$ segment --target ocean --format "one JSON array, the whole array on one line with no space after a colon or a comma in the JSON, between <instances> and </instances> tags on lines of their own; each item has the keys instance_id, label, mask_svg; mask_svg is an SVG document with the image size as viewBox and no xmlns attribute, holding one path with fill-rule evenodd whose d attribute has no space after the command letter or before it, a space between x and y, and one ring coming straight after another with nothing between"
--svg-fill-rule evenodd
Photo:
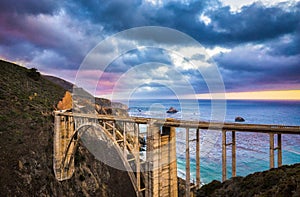
<instances>
[{"instance_id":1,"label":"ocean","mask_svg":"<svg viewBox=\"0 0 300 197\"><path fill-rule=\"evenodd\" d=\"M220 121L233 122L237 116L243 117L246 124L265 124L288 125L300 126L300 101L264 101L242 100L228 100L224 103L220 101L214 101L214 103L209 100L160 100L131 100L128 102L121 101L125 104L129 106L129 112L130 116L164 118L172 118L188 120ZM245 176L252 173L269 169L269 135L261 133L246 133L236 132L237 176ZM221 180L221 131L211 131L201 130L200 135L201 159L200 163L202 184L206 184L214 180ZM300 163L300 135L287 135L282 135L282 145L283 165L288 164ZM185 178L185 129L177 128L176 131L177 160L178 176ZM196 173L195 158L195 143L190 142L191 158L191 178L194 182ZM231 178L231 148L228 146L227 155L227 176ZM179 112L175 114L169 114L165 112L171 107L176 108ZM190 139L195 139L195 131L190 130ZM228 131L227 142L231 141L231 135ZM141 126L141 130L147 129ZM275 157L275 167L276 165L276 155Z\"/></svg>"}]
</instances>

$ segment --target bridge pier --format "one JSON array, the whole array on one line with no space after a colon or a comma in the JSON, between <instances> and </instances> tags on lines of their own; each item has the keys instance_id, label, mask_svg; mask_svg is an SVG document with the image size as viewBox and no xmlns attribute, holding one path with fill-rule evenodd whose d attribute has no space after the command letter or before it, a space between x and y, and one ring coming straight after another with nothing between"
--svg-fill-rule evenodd
<instances>
[{"instance_id":1,"label":"bridge pier","mask_svg":"<svg viewBox=\"0 0 300 197\"><path fill-rule=\"evenodd\" d=\"M200 178L200 131L198 128L196 131L196 184L197 188L200 188L201 184L200 186L201 183Z\"/></svg>"},{"instance_id":2,"label":"bridge pier","mask_svg":"<svg viewBox=\"0 0 300 197\"><path fill-rule=\"evenodd\" d=\"M281 134L277 134L277 147L275 147L274 134L275 133L271 133L269 134L270 138L270 154L269 152L270 160L269 158L270 164L270 169L275 167L275 150L277 150L277 167L283 166L282 165L282 139Z\"/></svg>"},{"instance_id":3,"label":"bridge pier","mask_svg":"<svg viewBox=\"0 0 300 197\"><path fill-rule=\"evenodd\" d=\"M189 128L186 128L186 192L185 190L186 197L189 197L190 195L190 158L189 141L190 141L189 138Z\"/></svg>"},{"instance_id":4,"label":"bridge pier","mask_svg":"<svg viewBox=\"0 0 300 197\"><path fill-rule=\"evenodd\" d=\"M227 181L227 146L232 146L232 177L235 177L236 175L236 140L235 131L232 131L232 141L231 143L227 143L226 130L222 130L222 179L223 183L226 179Z\"/></svg>"},{"instance_id":5,"label":"bridge pier","mask_svg":"<svg viewBox=\"0 0 300 197\"><path fill-rule=\"evenodd\" d=\"M54 167L54 171L56 178L60 181L68 179L72 176L75 170L74 163L74 158L72 154L74 149L77 142L78 141L74 140L70 143L70 146L69 143L74 132L74 121L72 116L63 116L55 115L54 136L54 154L53 159ZM67 148L69 144L69 149L67 149Z\"/></svg>"},{"instance_id":6,"label":"bridge pier","mask_svg":"<svg viewBox=\"0 0 300 197\"><path fill-rule=\"evenodd\" d=\"M153 122L148 124L147 139L147 161L149 166L147 174L146 191L146 197L150 197L155 196L155 197L174 196L178 196L177 179L177 171L176 152L176 148L175 127L166 127L158 125Z\"/></svg>"}]
</instances>

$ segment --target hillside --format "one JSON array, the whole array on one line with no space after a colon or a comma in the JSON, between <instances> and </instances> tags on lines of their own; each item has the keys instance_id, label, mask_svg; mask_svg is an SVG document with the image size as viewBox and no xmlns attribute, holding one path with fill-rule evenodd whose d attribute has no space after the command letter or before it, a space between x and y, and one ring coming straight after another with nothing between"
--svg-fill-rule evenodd
<instances>
[{"instance_id":1,"label":"hillside","mask_svg":"<svg viewBox=\"0 0 300 197\"><path fill-rule=\"evenodd\" d=\"M65 93L65 89L55 84L41 76L34 68L30 70L8 62L0 61L0 136L0 192L1 196L134 196L134 191L130 183L127 173L113 169L96 160L83 146L79 146L76 156L76 171L74 175L70 180L59 182L54 177L52 160L53 148L53 118L51 114L55 106Z\"/></svg>"},{"instance_id":2,"label":"hillside","mask_svg":"<svg viewBox=\"0 0 300 197\"><path fill-rule=\"evenodd\" d=\"M226 181L222 183L218 181L214 181L208 184L203 186L200 190L197 191L197 197L210 197L229 196L250 197L254 196L259 197L300 197L300 164L296 164L289 166L282 166L282 167L262 172L257 172L249 175L245 177L236 177L232 179Z\"/></svg>"},{"instance_id":3,"label":"hillside","mask_svg":"<svg viewBox=\"0 0 300 197\"><path fill-rule=\"evenodd\" d=\"M71 92L73 88L73 84L67 81L54 76L47 75L43 75L43 79L44 78L63 88L66 90L67 90Z\"/></svg>"}]
</instances>

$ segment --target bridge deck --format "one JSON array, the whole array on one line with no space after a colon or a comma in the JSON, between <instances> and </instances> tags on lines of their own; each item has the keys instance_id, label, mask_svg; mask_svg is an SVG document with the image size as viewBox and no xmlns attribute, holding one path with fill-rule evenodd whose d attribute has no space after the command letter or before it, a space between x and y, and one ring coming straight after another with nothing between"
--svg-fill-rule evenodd
<instances>
[{"instance_id":1,"label":"bridge deck","mask_svg":"<svg viewBox=\"0 0 300 197\"><path fill-rule=\"evenodd\" d=\"M106 121L118 121L135 123L140 124L148 124L150 120L155 122L156 124L171 127L195 128L204 129L218 129L234 131L245 132L253 132L268 133L291 134L300 134L300 126L273 125L261 124L255 124L233 123L223 123L215 122L195 121L181 120L173 119L159 119L151 118L133 117L111 116L108 115L86 114L67 112L56 112L57 115L69 116L87 118L98 119Z\"/></svg>"}]
</instances>

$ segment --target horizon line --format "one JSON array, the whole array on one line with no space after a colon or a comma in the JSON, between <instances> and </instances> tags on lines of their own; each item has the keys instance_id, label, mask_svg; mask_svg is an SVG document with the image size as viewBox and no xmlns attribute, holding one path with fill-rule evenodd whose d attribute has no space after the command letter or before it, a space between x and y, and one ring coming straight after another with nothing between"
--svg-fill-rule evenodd
<instances>
[{"instance_id":1,"label":"horizon line","mask_svg":"<svg viewBox=\"0 0 300 197\"><path fill-rule=\"evenodd\" d=\"M182 100L237 100L251 100L256 101L254 100L261 101L300 101L300 90L269 90L265 91L261 91L241 92L236 92L214 93L207 93L192 95L188 95ZM174 99L181 100L177 97L159 97L161 98L155 97L156 98L148 97L141 97L137 98L126 98L112 99L115 100L160 100L158 99L165 100L169 100ZM111 99L111 96L107 95L102 95L102 97L106 98Z\"/></svg>"}]
</instances>

